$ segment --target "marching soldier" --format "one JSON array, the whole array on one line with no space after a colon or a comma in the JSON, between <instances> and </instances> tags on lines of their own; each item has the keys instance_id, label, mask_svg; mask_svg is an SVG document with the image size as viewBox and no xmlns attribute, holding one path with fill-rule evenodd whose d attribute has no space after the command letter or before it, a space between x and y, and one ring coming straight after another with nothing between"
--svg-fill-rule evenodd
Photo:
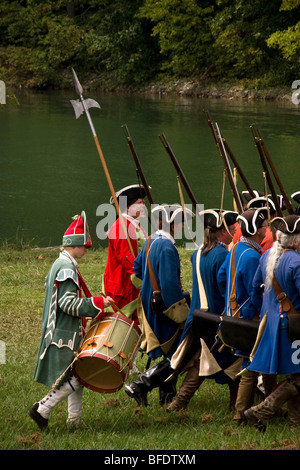
<instances>
[{"instance_id":1,"label":"marching soldier","mask_svg":"<svg viewBox=\"0 0 300 470\"><path fill-rule=\"evenodd\" d=\"M300 215L290 215L283 218L279 217L275 218L272 223L277 229L277 240L269 251L262 256L254 280L254 286L265 284L263 305L261 313L264 321L264 330L252 361L248 367L249 372L260 372L264 374L275 374L288 376L263 402L245 411L245 415L249 424L255 425L260 431L265 431L267 424L276 414L283 404L287 403L289 421L292 427L300 427L300 375L299 348L300 330L299 326L300 300Z\"/></svg>"},{"instance_id":2,"label":"marching soldier","mask_svg":"<svg viewBox=\"0 0 300 470\"><path fill-rule=\"evenodd\" d=\"M237 244L234 245L220 269L217 276L220 287L225 299L225 315L242 317L247 320L259 321L259 316L262 300L262 291L255 292L252 284L255 273L258 266L262 251L260 244L265 236L267 225L267 208L260 208L258 209L248 209L236 218L241 228L242 236ZM258 378L258 373L252 371L248 371L241 376L235 407L237 412L233 420L238 423L245 423L244 411L253 404ZM249 356L252 351L235 351L235 354L244 358L243 367L248 366ZM267 395L274 385L274 380L264 386Z\"/></svg>"},{"instance_id":3,"label":"marching soldier","mask_svg":"<svg viewBox=\"0 0 300 470\"><path fill-rule=\"evenodd\" d=\"M135 275L143 281L138 312L143 335L141 349L152 359L165 358L139 376L137 380L125 386L126 392L130 397L135 399L138 404L148 405L147 393L156 387L160 388L160 405L175 395L174 384L164 384L164 380L170 375L170 359L178 344L182 331L182 327L188 315L189 309L182 290L180 278L181 269L179 255L175 245L175 239L180 236L184 220L184 215L182 207L178 205L163 205L155 207L152 211L159 228L154 235L148 238L134 264ZM187 218L194 216L191 211L185 209Z\"/></svg>"},{"instance_id":4,"label":"marching soldier","mask_svg":"<svg viewBox=\"0 0 300 470\"><path fill-rule=\"evenodd\" d=\"M146 193L142 185L132 185L121 189L116 194L119 204L127 233L124 233L119 217L115 222L110 229L108 233L108 238L109 242L107 263L103 278L105 294L113 298L115 305L123 311L128 316L137 321L136 309L140 286L139 282L134 275L134 269L133 267L135 259L142 247L146 237L144 230L139 226L139 220L145 217L145 207L144 200ZM130 240L133 252L132 254L127 239L127 234ZM109 203L113 204L112 196ZM125 200L125 208L123 202Z\"/></svg>"},{"instance_id":5,"label":"marching soldier","mask_svg":"<svg viewBox=\"0 0 300 470\"><path fill-rule=\"evenodd\" d=\"M220 316L224 310L224 298L219 290L216 277L219 269L228 254L227 246L232 242L236 220L238 213L230 211L206 210L199 214L204 218L204 243L196 249L191 258L192 265L193 281L192 299L188 318L182 335L180 344L171 361L172 367L176 368L176 355L187 354L190 347L191 341L195 341L192 330L193 316L195 309L203 308ZM166 411L179 411L186 408L194 394L206 378L214 379L217 383L230 385L230 407L235 404L236 388L235 374L239 371L240 363L239 359L232 355L230 349L226 347L221 353L216 348L212 353L210 350L215 340L214 338L207 338L204 334L205 340L198 338L198 352L187 367L186 375L178 394L168 406ZM238 362L238 368L232 366L234 362ZM186 340L186 349L183 345ZM179 351L182 344L182 352Z\"/></svg>"}]
</instances>

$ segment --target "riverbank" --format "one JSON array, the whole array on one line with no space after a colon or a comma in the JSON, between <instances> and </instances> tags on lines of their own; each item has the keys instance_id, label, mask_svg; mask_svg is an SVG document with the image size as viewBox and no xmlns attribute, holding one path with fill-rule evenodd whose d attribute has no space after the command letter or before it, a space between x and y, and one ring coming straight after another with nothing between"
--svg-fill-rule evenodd
<instances>
[{"instance_id":1,"label":"riverbank","mask_svg":"<svg viewBox=\"0 0 300 470\"><path fill-rule=\"evenodd\" d=\"M280 85L272 87L265 87L254 80L250 80L246 79L238 81L232 82L208 79L198 79L190 78L172 79L164 78L160 80L155 80L148 83L139 85L135 84L124 85L119 83L113 76L105 73L100 75L78 75L80 82L85 90L95 90L102 93L134 94L138 94L158 96L184 96L193 98L218 99L222 100L275 101L279 101L286 102L291 101L292 95L291 84ZM70 89L74 87L71 72L68 70L62 73L60 85L59 89ZM15 90L20 89L29 89L33 91L38 90L26 82L19 84L12 79L7 82L7 86L11 89Z\"/></svg>"},{"instance_id":2,"label":"riverbank","mask_svg":"<svg viewBox=\"0 0 300 470\"><path fill-rule=\"evenodd\" d=\"M89 77L83 85L88 89L95 89L102 92L110 92L130 94L161 95L159 96L170 95L184 96L195 98L234 100L247 100L252 101L256 100L275 101L291 101L292 93L291 84L273 87L263 87L260 85L256 85L255 81L246 80L233 82L218 81L187 78L175 79L164 79L151 82L142 86L128 85L129 86L120 85L111 78L106 76L104 77Z\"/></svg>"},{"instance_id":3,"label":"riverbank","mask_svg":"<svg viewBox=\"0 0 300 470\"><path fill-rule=\"evenodd\" d=\"M152 92L157 93L168 94L172 93L181 96L186 96L198 98L207 98L231 100L275 100L286 101L291 100L291 89L286 87L279 87L267 89L254 88L242 83L236 83L226 84L210 82L200 82L192 80L178 80L161 87L156 84L146 87L145 92L150 93Z\"/></svg>"}]
</instances>

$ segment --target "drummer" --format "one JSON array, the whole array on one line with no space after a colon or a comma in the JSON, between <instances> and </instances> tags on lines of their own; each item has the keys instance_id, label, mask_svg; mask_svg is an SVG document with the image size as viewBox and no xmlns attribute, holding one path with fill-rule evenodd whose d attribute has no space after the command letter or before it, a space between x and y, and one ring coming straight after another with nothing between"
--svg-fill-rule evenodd
<instances>
[{"instance_id":1,"label":"drummer","mask_svg":"<svg viewBox=\"0 0 300 470\"><path fill-rule=\"evenodd\" d=\"M114 300L110 297L103 298L102 296L91 297L86 285L77 268L77 260L83 256L92 245L85 212L83 210L80 216L75 216L73 221L63 236L63 248L58 258L54 263L45 280L46 293L42 318L42 334L34 376L34 380L52 388L44 398L33 405L27 414L35 421L41 430L47 428L51 410L64 399L68 399L68 416L67 423L76 426L81 425L81 414L83 387L72 374L71 365L74 357L74 353L78 348L83 335L83 325L84 317L99 317L104 315L104 308L108 307ZM82 299L82 290L89 297Z\"/></svg>"}]
</instances>

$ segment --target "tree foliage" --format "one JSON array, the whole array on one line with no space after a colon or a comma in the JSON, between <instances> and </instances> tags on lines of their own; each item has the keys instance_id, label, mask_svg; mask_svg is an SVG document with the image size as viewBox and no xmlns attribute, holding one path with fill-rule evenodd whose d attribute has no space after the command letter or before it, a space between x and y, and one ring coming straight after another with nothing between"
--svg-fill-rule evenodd
<instances>
[{"instance_id":1,"label":"tree foliage","mask_svg":"<svg viewBox=\"0 0 300 470\"><path fill-rule=\"evenodd\" d=\"M59 87L68 86L70 82L70 66L89 77L108 77L117 85L143 85L159 77L192 77L197 79L242 80L248 79L267 85L287 84L300 77L300 24L297 20L300 10L300 0L275 0L268 2L261 0L126 0L70 0L2 0L0 6L0 69L5 71L6 80L15 85L38 87Z\"/></svg>"},{"instance_id":2,"label":"tree foliage","mask_svg":"<svg viewBox=\"0 0 300 470\"><path fill-rule=\"evenodd\" d=\"M292 62L296 62L300 63L300 20L297 23L291 26L284 30L275 32L268 38L267 42L268 46L277 48L281 51L283 56L287 61ZM293 10L299 14L300 12L300 0L282 0L281 11L286 11Z\"/></svg>"}]
</instances>

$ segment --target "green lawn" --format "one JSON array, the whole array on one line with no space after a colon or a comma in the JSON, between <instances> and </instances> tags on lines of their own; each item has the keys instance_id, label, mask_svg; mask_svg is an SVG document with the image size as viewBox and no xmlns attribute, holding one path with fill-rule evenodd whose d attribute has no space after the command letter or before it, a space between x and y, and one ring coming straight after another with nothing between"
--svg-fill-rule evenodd
<instances>
[{"instance_id":1,"label":"green lawn","mask_svg":"<svg viewBox=\"0 0 300 470\"><path fill-rule=\"evenodd\" d=\"M10 246L3 246L0 250L0 281L1 295L0 340L5 343L6 351L4 364L0 364L1 381L0 388L0 450L7 450L129 450L146 450L150 451L167 450L179 451L196 450L217 450L300 449L300 431L291 431L283 418L279 418L270 425L265 434L259 433L256 429L248 427L238 427L233 424L232 415L228 410L228 388L217 384L207 379L194 396L186 412L172 414L166 413L165 409L159 406L157 389L149 393L149 408L140 408L124 393L124 388L113 394L101 394L85 389L84 396L83 417L87 427L71 432L65 424L67 413L65 401L56 407L50 417L49 428L46 432L41 433L36 425L27 415L28 410L35 401L42 398L48 390L43 386L34 382L32 378L39 344L41 316L44 298L44 278L58 254L58 249L38 249L28 248L17 250ZM80 262L79 268L91 291L95 295L101 291L101 277L105 267L107 250L89 251ZM191 252L179 249L182 262L183 289L191 291L191 267L190 260ZM147 359L139 354L137 360L137 367L141 372L145 366ZM134 372L128 380L135 378ZM183 377L180 377L178 382L179 386Z\"/></svg>"}]
</instances>

